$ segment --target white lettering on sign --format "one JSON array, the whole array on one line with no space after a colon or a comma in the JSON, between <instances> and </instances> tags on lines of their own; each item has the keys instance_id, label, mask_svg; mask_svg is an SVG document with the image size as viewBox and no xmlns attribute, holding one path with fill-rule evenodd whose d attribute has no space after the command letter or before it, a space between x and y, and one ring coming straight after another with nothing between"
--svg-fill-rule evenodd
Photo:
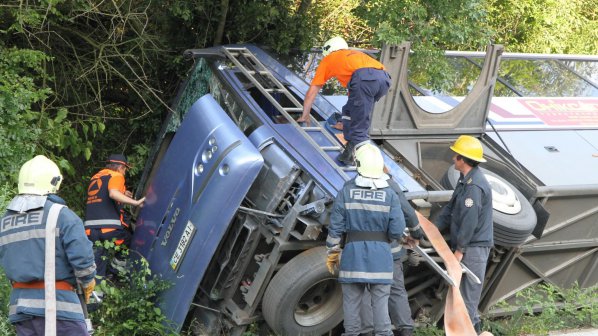
<instances>
[{"instance_id":1,"label":"white lettering on sign","mask_svg":"<svg viewBox=\"0 0 598 336\"><path fill-rule=\"evenodd\" d=\"M36 211L27 213L17 214L9 216L3 217L0 226L0 232L3 232L18 228L21 228L25 226L38 225L42 223L43 213L42 209L41 211Z\"/></svg>"},{"instance_id":2,"label":"white lettering on sign","mask_svg":"<svg viewBox=\"0 0 598 336\"><path fill-rule=\"evenodd\" d=\"M357 200L361 200L376 201L385 202L386 193L385 191L375 190L354 189L350 189L350 197L353 199Z\"/></svg>"}]
</instances>

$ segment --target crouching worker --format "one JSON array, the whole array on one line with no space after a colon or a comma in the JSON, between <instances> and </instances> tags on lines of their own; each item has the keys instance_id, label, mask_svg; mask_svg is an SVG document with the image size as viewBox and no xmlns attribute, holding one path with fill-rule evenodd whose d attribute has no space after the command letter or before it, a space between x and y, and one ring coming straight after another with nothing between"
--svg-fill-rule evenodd
<instances>
[{"instance_id":1,"label":"crouching worker","mask_svg":"<svg viewBox=\"0 0 598 336\"><path fill-rule=\"evenodd\" d=\"M371 301L363 304L369 304L373 313L373 327L376 335L392 335L388 306L390 288L393 281L393 261L390 245L391 240L400 239L405 228L405 222L397 194L388 185L388 177L383 171L383 159L379 149L370 143L366 143L356 150L357 176L346 183L337 195L332 211L327 241L328 257L327 264L332 274L339 267L338 279L342 286L345 335L358 335L362 329L360 313L364 292L367 288L371 294ZM346 237L341 259L341 238L344 234Z\"/></svg>"},{"instance_id":2,"label":"crouching worker","mask_svg":"<svg viewBox=\"0 0 598 336\"><path fill-rule=\"evenodd\" d=\"M43 335L88 335L81 304L74 290L78 284L83 288L87 299L94 289L95 265L91 242L86 237L82 221L77 215L65 206L65 201L56 195L62 180L62 176L56 164L44 156L39 155L21 166L18 182L18 195L11 200L2 219L0 233L0 265L13 285L10 296L9 321L15 325L18 336Z\"/></svg>"},{"instance_id":3,"label":"crouching worker","mask_svg":"<svg viewBox=\"0 0 598 336\"><path fill-rule=\"evenodd\" d=\"M126 172L130 167L127 158L121 154L113 154L108 158L106 167L94 175L91 179L88 190L85 218L85 226L86 232L92 242L114 241L115 245L129 246L131 238L130 225L124 218L124 205L142 206L146 197L136 200L132 198L132 193L126 190L125 181ZM106 249L102 247L94 246L98 278L102 279L107 275L110 263Z\"/></svg>"},{"instance_id":4,"label":"crouching worker","mask_svg":"<svg viewBox=\"0 0 598 336\"><path fill-rule=\"evenodd\" d=\"M303 122L309 127L311 122L310 113L314 102L318 94L326 82L333 77L337 79L343 87L348 88L348 99L342 110L342 129L344 138L347 142L345 149L337 158L340 162L350 166L354 165L354 152L360 144L370 139L369 132L371 121L371 116L375 103L387 94L391 83L389 74L384 70L384 65L363 52L349 49L347 42L342 38L337 36L325 42L322 53L324 57L316 70L315 75L305 96L302 116L296 121Z\"/></svg>"}]
</instances>

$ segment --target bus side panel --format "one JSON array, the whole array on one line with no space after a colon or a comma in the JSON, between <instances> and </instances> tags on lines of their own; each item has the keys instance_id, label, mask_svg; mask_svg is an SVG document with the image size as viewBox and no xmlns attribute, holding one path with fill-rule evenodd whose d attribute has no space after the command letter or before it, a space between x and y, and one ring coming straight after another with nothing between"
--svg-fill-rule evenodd
<instances>
[{"instance_id":1,"label":"bus side panel","mask_svg":"<svg viewBox=\"0 0 598 336\"><path fill-rule=\"evenodd\" d=\"M157 172L147 189L146 204L139 215L132 246L149 261L154 273L173 284L160 298L160 306L167 317L180 327L184 321L196 291L215 250L228 228L235 213L263 165L263 159L259 152L238 128L209 94L198 100L189 110L161 162Z\"/></svg>"}]
</instances>

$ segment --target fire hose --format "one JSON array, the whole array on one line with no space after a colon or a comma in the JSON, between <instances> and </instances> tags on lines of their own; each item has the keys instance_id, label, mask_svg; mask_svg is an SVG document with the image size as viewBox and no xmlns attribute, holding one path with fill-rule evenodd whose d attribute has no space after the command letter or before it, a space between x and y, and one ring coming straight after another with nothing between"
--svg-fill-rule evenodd
<instances>
[{"instance_id":1,"label":"fire hose","mask_svg":"<svg viewBox=\"0 0 598 336\"><path fill-rule=\"evenodd\" d=\"M463 299L459 290L460 283L464 270L461 265L452 252L444 239L434 224L418 212L416 211L419 222L428 239L436 251L442 259L446 267L446 275L442 277L451 279L454 285L449 286L445 303L444 320L444 325L446 336L478 336L470 319ZM487 336L492 336L490 332L485 332L480 335ZM444 270L441 269L440 275L444 274Z\"/></svg>"}]
</instances>

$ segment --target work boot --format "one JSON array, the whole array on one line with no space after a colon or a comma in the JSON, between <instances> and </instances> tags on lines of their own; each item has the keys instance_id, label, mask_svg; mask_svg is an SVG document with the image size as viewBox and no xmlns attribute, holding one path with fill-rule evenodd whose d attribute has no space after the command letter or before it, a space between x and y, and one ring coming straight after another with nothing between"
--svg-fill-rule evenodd
<instances>
[{"instance_id":1,"label":"work boot","mask_svg":"<svg viewBox=\"0 0 598 336\"><path fill-rule=\"evenodd\" d=\"M397 330L393 330L393 335L396 336L413 336L413 329L395 329Z\"/></svg>"},{"instance_id":2,"label":"work boot","mask_svg":"<svg viewBox=\"0 0 598 336\"><path fill-rule=\"evenodd\" d=\"M477 322L479 323L474 324L474 329L477 335L480 335L482 332L482 327L481 322Z\"/></svg>"},{"instance_id":3,"label":"work boot","mask_svg":"<svg viewBox=\"0 0 598 336\"><path fill-rule=\"evenodd\" d=\"M120 259L116 256L114 256L111 261L111 264L110 264L113 270L119 273L126 273L127 265L127 260L123 258L124 259Z\"/></svg>"},{"instance_id":4,"label":"work boot","mask_svg":"<svg viewBox=\"0 0 598 336\"><path fill-rule=\"evenodd\" d=\"M346 145L344 151L340 153L337 157L337 160L348 166L355 166L355 162L354 151L355 146L352 141L348 141Z\"/></svg>"}]
</instances>

